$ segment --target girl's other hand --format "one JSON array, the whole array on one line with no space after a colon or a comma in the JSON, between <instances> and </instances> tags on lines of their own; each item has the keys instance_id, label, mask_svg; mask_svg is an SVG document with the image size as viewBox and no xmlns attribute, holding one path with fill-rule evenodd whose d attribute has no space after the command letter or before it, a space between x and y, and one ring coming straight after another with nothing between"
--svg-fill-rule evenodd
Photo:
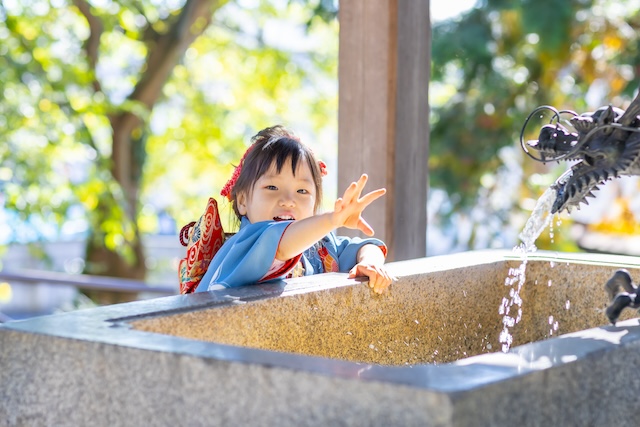
<instances>
[{"instance_id":1,"label":"girl's other hand","mask_svg":"<svg viewBox=\"0 0 640 427\"><path fill-rule=\"evenodd\" d=\"M386 268L382 265L376 265L365 263L358 263L349 271L349 277L352 278L364 276L368 277L369 281L369 286L376 294L381 294L389 287L393 280L393 279L389 274Z\"/></svg>"}]
</instances>

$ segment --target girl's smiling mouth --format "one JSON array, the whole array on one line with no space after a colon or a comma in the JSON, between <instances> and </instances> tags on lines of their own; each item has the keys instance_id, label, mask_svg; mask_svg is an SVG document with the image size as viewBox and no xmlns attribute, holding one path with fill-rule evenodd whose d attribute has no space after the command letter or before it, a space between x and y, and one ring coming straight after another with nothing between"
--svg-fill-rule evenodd
<instances>
[{"instance_id":1,"label":"girl's smiling mouth","mask_svg":"<svg viewBox=\"0 0 640 427\"><path fill-rule=\"evenodd\" d=\"M295 218L293 216L289 215L279 215L281 216L276 216L273 218L275 222L276 221L280 221L295 220Z\"/></svg>"}]
</instances>

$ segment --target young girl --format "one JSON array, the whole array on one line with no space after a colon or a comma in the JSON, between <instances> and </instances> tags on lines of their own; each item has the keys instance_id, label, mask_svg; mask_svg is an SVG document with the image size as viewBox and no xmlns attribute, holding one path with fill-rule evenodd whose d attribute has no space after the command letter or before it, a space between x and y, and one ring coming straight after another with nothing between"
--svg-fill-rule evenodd
<instances>
[{"instance_id":1,"label":"young girl","mask_svg":"<svg viewBox=\"0 0 640 427\"><path fill-rule=\"evenodd\" d=\"M360 196L368 178L365 174L348 187L342 198L337 199L333 211L318 214L317 210L322 198L322 176L326 175L326 165L317 161L312 151L291 133L281 126L274 126L261 131L252 138L252 144L247 150L221 194L228 197L240 222L240 230L224 243L213 259L196 291L202 291L246 285L273 279L331 272L349 272L349 277L364 276L369 277L369 286L377 293L381 293L391 284L392 280L384 265L387 248L381 240L370 238L366 239L338 237L332 231L341 226L360 230L370 237L375 233L361 215L367 206L385 193L385 188Z\"/></svg>"}]
</instances>

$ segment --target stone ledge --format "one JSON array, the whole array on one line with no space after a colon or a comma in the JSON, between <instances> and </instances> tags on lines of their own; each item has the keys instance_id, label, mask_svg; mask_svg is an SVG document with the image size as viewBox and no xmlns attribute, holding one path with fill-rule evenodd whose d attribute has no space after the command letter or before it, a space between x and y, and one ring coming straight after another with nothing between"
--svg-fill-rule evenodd
<instances>
[{"instance_id":1,"label":"stone ledge","mask_svg":"<svg viewBox=\"0 0 640 427\"><path fill-rule=\"evenodd\" d=\"M635 380L640 347L640 322L635 318L610 326L591 328L512 348L510 353L488 353L440 365L386 366L216 343L141 331L130 327L136 321L307 294L362 287L362 282L339 274L282 281L243 288L133 302L3 324L0 330L0 418L10 425L136 425L152 423L159 425L326 425L330 424L467 426L536 425L634 425L634 408L626 403L629 395L640 393L640 379ZM474 270L473 266L495 267L519 261L508 251L482 251L416 260L389 265L402 281L431 276L437 272ZM628 257L535 253L536 260L562 260L581 265L574 270L576 278L592 277L596 267L605 274L621 266L637 268L637 260ZM594 283L596 294L602 284ZM560 270L548 269L551 275Z\"/></svg>"}]
</instances>

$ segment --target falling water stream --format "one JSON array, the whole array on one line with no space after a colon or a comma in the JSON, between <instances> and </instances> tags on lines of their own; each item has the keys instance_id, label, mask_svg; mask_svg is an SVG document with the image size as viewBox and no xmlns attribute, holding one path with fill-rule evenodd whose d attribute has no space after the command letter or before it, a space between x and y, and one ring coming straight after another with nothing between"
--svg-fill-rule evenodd
<instances>
[{"instance_id":1,"label":"falling water stream","mask_svg":"<svg viewBox=\"0 0 640 427\"><path fill-rule=\"evenodd\" d=\"M557 193L554 188L550 186L539 199L531 215L519 236L522 243L512 250L522 258L522 262L518 268L510 268L504 285L510 287L509 296L503 298L498 313L502 315L503 328L500 334L499 340L502 345L502 351L506 352L510 349L513 339L510 329L522 319L522 300L520 296L520 292L525 282L525 278L528 254L536 251L535 241L544 230L551 224L553 216L551 210Z\"/></svg>"}]
</instances>

